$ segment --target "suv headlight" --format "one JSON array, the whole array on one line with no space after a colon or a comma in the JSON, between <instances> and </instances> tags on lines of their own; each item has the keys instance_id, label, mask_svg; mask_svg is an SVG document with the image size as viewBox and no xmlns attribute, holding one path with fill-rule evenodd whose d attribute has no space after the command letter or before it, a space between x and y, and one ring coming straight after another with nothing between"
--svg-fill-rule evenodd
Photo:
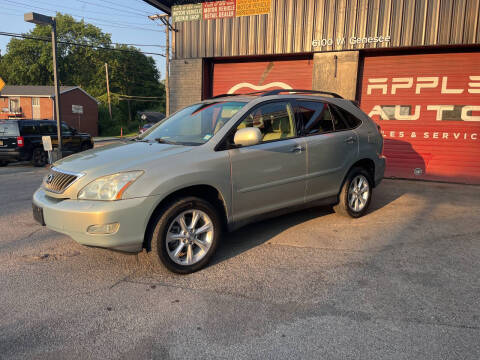
<instances>
[{"instance_id":1,"label":"suv headlight","mask_svg":"<svg viewBox=\"0 0 480 360\"><path fill-rule=\"evenodd\" d=\"M129 172L122 172L98 178L87 185L79 192L77 197L78 199L93 200L117 200L121 199L123 194L126 190L137 178L143 174L143 171L131 171Z\"/></svg>"}]
</instances>

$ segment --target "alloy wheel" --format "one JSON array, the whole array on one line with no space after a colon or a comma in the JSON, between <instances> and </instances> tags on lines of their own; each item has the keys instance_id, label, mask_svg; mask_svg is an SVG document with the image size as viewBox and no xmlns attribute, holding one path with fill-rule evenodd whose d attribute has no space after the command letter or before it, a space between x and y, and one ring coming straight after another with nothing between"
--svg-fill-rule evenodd
<instances>
[{"instance_id":1,"label":"alloy wheel","mask_svg":"<svg viewBox=\"0 0 480 360\"><path fill-rule=\"evenodd\" d=\"M369 183L367 179L364 175L359 174L354 177L351 182L349 187L348 194L348 205L350 209L356 212L359 212L363 210L367 204L370 194L370 187Z\"/></svg>"},{"instance_id":2,"label":"alloy wheel","mask_svg":"<svg viewBox=\"0 0 480 360\"><path fill-rule=\"evenodd\" d=\"M167 231L165 239L167 252L172 261L180 265L192 265L198 262L204 258L208 252L212 244L214 236L214 228L213 223L209 216L204 211L197 209L190 209L179 214L170 224Z\"/></svg>"}]
</instances>

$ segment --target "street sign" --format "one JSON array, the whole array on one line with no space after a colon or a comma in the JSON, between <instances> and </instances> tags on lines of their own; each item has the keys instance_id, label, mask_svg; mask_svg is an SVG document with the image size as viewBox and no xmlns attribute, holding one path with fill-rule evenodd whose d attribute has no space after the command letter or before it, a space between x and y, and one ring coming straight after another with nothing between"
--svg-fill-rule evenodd
<instances>
[{"instance_id":1,"label":"street sign","mask_svg":"<svg viewBox=\"0 0 480 360\"><path fill-rule=\"evenodd\" d=\"M0 91L4 88L5 84L4 80L0 77Z\"/></svg>"},{"instance_id":2,"label":"street sign","mask_svg":"<svg viewBox=\"0 0 480 360\"><path fill-rule=\"evenodd\" d=\"M42 136L42 140L44 151L52 151L52 146L51 137L49 136Z\"/></svg>"},{"instance_id":3,"label":"street sign","mask_svg":"<svg viewBox=\"0 0 480 360\"><path fill-rule=\"evenodd\" d=\"M83 114L83 106L81 105L72 105L72 113Z\"/></svg>"}]
</instances>

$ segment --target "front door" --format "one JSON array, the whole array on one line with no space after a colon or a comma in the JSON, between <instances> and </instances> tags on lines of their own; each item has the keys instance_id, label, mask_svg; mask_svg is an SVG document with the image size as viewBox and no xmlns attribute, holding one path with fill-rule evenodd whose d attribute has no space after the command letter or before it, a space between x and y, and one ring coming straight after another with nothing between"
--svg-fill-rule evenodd
<instances>
[{"instance_id":1,"label":"front door","mask_svg":"<svg viewBox=\"0 0 480 360\"><path fill-rule=\"evenodd\" d=\"M257 127L262 132L263 140L260 144L229 150L232 175L233 217L235 221L241 221L252 216L303 203L305 194L306 157L305 144L304 140L297 138L297 129L295 123L295 117L292 105L286 101L278 101L261 104L252 110L236 128Z\"/></svg>"},{"instance_id":2,"label":"front door","mask_svg":"<svg viewBox=\"0 0 480 360\"><path fill-rule=\"evenodd\" d=\"M297 100L298 108L303 125L308 156L308 170L307 179L306 202L338 195L344 177L347 171L356 158L358 150L358 141L356 133L350 129L348 125L342 118L336 117L332 113L329 105L325 103L317 101Z\"/></svg>"},{"instance_id":3,"label":"front door","mask_svg":"<svg viewBox=\"0 0 480 360\"><path fill-rule=\"evenodd\" d=\"M41 118L40 107L40 98L32 98L32 115L33 119L39 119Z\"/></svg>"}]
</instances>

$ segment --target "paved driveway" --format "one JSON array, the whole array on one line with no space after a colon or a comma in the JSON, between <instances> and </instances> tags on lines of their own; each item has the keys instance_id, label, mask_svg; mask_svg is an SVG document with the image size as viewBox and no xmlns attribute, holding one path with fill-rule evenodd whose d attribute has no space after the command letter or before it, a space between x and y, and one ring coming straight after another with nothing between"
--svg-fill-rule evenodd
<instances>
[{"instance_id":1,"label":"paved driveway","mask_svg":"<svg viewBox=\"0 0 480 360\"><path fill-rule=\"evenodd\" d=\"M479 359L480 353L480 187L404 181L387 180L375 191L371 213L357 220L339 217L327 208L315 208L246 227L226 237L211 265L203 271L187 276L174 275L165 271L154 273L142 263L142 256L128 255L79 246L67 237L36 225L31 216L31 196L46 170L30 168L15 171L8 168L0 170L0 357L51 359L111 358L200 359L220 358L259 359L386 359Z\"/></svg>"}]
</instances>

